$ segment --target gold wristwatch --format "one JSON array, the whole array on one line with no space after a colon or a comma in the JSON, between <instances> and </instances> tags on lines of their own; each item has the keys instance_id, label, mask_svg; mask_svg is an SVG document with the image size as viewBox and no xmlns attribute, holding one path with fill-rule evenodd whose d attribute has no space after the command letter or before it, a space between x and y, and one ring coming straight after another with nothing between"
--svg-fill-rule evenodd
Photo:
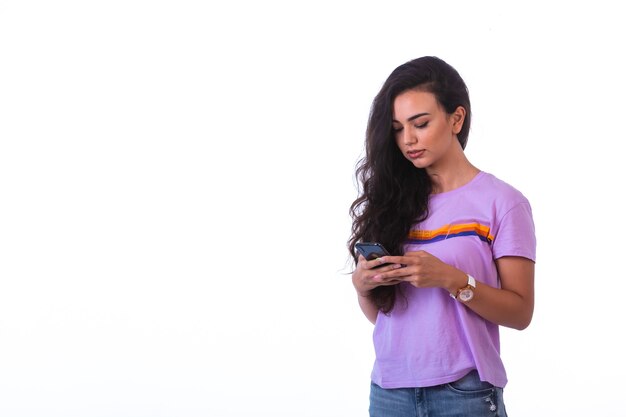
<instances>
[{"instance_id":1,"label":"gold wristwatch","mask_svg":"<svg viewBox=\"0 0 626 417\"><path fill-rule=\"evenodd\" d=\"M466 286L461 288L457 290L456 295L450 294L451 297L455 299L464 303L468 302L473 299L474 295L474 290L476 287L476 280L472 276L468 274L468 281Z\"/></svg>"}]
</instances>

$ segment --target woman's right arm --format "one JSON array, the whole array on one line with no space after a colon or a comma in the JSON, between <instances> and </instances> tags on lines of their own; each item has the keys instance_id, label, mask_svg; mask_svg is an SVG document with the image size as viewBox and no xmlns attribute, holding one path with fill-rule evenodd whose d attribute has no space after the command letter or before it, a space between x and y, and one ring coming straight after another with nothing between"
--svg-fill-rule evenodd
<instances>
[{"instance_id":1,"label":"woman's right arm","mask_svg":"<svg viewBox=\"0 0 626 417\"><path fill-rule=\"evenodd\" d=\"M367 295L362 295L357 291L358 295L358 299L359 305L362 311L368 320L373 324L375 324L379 310L372 301Z\"/></svg>"},{"instance_id":2,"label":"woman's right arm","mask_svg":"<svg viewBox=\"0 0 626 417\"><path fill-rule=\"evenodd\" d=\"M381 264L378 260L367 261L363 256L359 256L356 268L352 275L352 281L357 293L359 305L366 318L375 325L379 309L372 301L369 296L371 290L381 285L395 285L403 281L400 280L393 280L389 281L373 280L373 277L382 272L389 271L400 267L403 265L395 264L374 269Z\"/></svg>"}]
</instances>

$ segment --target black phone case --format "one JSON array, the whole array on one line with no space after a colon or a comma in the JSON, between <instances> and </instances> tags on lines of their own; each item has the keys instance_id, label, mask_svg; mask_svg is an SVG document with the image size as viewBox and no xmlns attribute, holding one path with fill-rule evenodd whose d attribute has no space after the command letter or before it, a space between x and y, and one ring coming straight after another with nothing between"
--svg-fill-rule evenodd
<instances>
[{"instance_id":1,"label":"black phone case","mask_svg":"<svg viewBox=\"0 0 626 417\"><path fill-rule=\"evenodd\" d=\"M355 246L359 253L367 260L372 260L390 254L380 243L374 242L358 242ZM376 268L381 267L388 264L383 264L376 267Z\"/></svg>"}]
</instances>

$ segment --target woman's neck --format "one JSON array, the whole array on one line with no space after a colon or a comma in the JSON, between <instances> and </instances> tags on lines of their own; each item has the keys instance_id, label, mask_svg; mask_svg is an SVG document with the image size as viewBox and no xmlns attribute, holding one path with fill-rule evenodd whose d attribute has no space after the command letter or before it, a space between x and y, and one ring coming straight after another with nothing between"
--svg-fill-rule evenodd
<instances>
[{"instance_id":1,"label":"woman's neck","mask_svg":"<svg viewBox=\"0 0 626 417\"><path fill-rule=\"evenodd\" d=\"M454 190L470 182L480 171L477 167L473 166L462 152L459 158L446 164L427 168L427 172L432 181L433 189L432 193L437 194Z\"/></svg>"}]
</instances>

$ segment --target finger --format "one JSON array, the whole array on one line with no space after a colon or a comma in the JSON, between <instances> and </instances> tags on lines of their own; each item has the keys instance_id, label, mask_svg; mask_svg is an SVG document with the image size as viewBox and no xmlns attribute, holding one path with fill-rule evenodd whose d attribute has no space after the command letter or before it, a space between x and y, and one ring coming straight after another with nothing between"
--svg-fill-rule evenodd
<instances>
[{"instance_id":1,"label":"finger","mask_svg":"<svg viewBox=\"0 0 626 417\"><path fill-rule=\"evenodd\" d=\"M392 256L388 255L378 259L381 259L386 263L392 264L396 264L401 266L405 266L413 264L416 262L416 257L404 256Z\"/></svg>"},{"instance_id":2,"label":"finger","mask_svg":"<svg viewBox=\"0 0 626 417\"><path fill-rule=\"evenodd\" d=\"M379 274L372 276L371 279L373 282L381 284L382 283L386 283L392 281L397 281L400 279L399 278L395 276L389 275L389 273L379 273Z\"/></svg>"},{"instance_id":3,"label":"finger","mask_svg":"<svg viewBox=\"0 0 626 417\"><path fill-rule=\"evenodd\" d=\"M367 269L375 269L380 272L387 271L399 268L403 265L399 264L395 264L389 262L387 257L381 257L367 262Z\"/></svg>"},{"instance_id":4,"label":"finger","mask_svg":"<svg viewBox=\"0 0 626 417\"><path fill-rule=\"evenodd\" d=\"M390 281L384 281L377 284L380 286L388 286L395 285L399 284L403 282L402 280L392 280Z\"/></svg>"},{"instance_id":5,"label":"finger","mask_svg":"<svg viewBox=\"0 0 626 417\"><path fill-rule=\"evenodd\" d=\"M394 280L403 281L407 275L408 277L413 273L411 268L404 265L398 264L394 264L393 268L385 271L383 270L372 277L372 280L379 282Z\"/></svg>"},{"instance_id":6,"label":"finger","mask_svg":"<svg viewBox=\"0 0 626 417\"><path fill-rule=\"evenodd\" d=\"M379 273L387 272L396 270L397 269L401 268L405 265L399 264L395 264L389 263L382 266L380 266L375 270Z\"/></svg>"},{"instance_id":7,"label":"finger","mask_svg":"<svg viewBox=\"0 0 626 417\"><path fill-rule=\"evenodd\" d=\"M367 259L364 263L365 268L367 269L371 269L379 267L386 263L381 259L383 258L378 258L367 261Z\"/></svg>"}]
</instances>

